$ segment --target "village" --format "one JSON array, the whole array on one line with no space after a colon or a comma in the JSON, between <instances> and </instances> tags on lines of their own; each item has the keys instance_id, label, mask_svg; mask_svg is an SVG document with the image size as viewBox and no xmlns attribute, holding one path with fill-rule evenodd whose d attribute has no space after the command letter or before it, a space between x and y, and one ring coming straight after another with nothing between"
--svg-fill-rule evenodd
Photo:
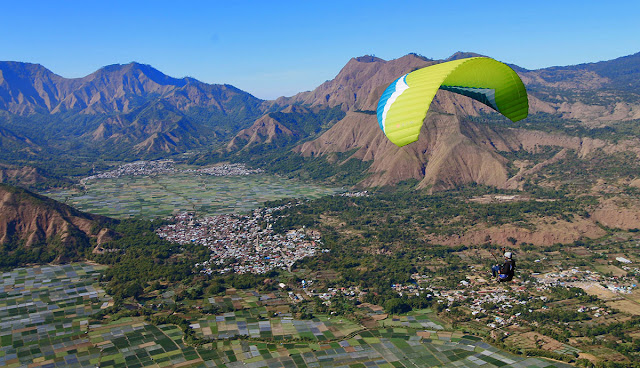
<instances>
[{"instance_id":1,"label":"village","mask_svg":"<svg viewBox=\"0 0 640 368\"><path fill-rule=\"evenodd\" d=\"M439 278L429 275L413 273L411 283L389 285L399 297L426 297L443 306L445 312L450 312L452 307L464 307L478 322L482 316L488 321L487 326L493 329L518 324L535 310L546 310L547 294L554 288L578 288L590 295L607 296L609 300L619 299L637 288L637 277L640 273L640 269L631 265L629 260L619 257L615 260L627 274L623 276L607 275L593 270L574 267L543 273L535 273L523 279L517 278L513 283L501 284L491 279L487 271L486 277L475 275L460 281L456 289L439 287ZM272 232L273 212L283 207L255 209L249 216L225 215L197 217L192 213L180 213L171 218L172 223L156 230L159 235L169 241L181 244L192 243L200 244L211 250L210 260L196 265L204 274L221 273L244 273L263 274L274 269L285 269L290 271L296 261L330 250L322 248L320 233L303 228L290 230L284 235ZM281 288L288 287L291 303L298 303L318 296L325 305L331 305L331 299L338 295L354 301L361 300L368 291L358 286L338 285L328 288L316 288L316 280L307 278L294 285L279 284ZM576 311L580 313L589 313L595 318L609 314L611 308L579 306ZM512 312L515 306L520 306L517 312Z\"/></svg>"},{"instance_id":2,"label":"village","mask_svg":"<svg viewBox=\"0 0 640 368\"><path fill-rule=\"evenodd\" d=\"M544 312L550 309L553 288L579 288L584 290L587 295L597 295L606 291L610 300L620 300L637 288L635 276L640 274L640 270L636 267L622 266L629 274L623 277L604 275L595 271L583 270L573 267L569 269L533 275L532 279L515 281L509 284L502 284L484 277L470 277L460 282L458 288L450 289L439 286L438 278L427 275L416 273L411 276L413 282L406 284L394 284L390 287L401 297L411 298L421 296L431 299L441 306L445 315L457 307L464 309L474 321L483 323L491 330L500 330L511 327L517 327L531 323L530 315L535 312ZM314 280L308 279L301 282L296 288L309 298L319 297L325 305L331 305L331 301L337 294L352 300L361 300L368 292L357 286L344 287L338 286L323 290L314 288ZM601 303L584 303L575 307L575 313L584 313L587 319L605 317L616 312L613 308ZM302 301L301 293L290 292L292 301L296 303Z\"/></svg>"},{"instance_id":3,"label":"village","mask_svg":"<svg viewBox=\"0 0 640 368\"><path fill-rule=\"evenodd\" d=\"M193 172L197 173L210 175L215 176L242 176L260 173L265 171L261 169L249 169L243 164L237 164L224 164L208 167L196 169L186 169L182 172Z\"/></svg>"},{"instance_id":4,"label":"village","mask_svg":"<svg viewBox=\"0 0 640 368\"><path fill-rule=\"evenodd\" d=\"M550 297L554 288L578 288L583 290L585 295L591 295L593 301L599 300L595 296L608 301L623 300L637 288L637 277L640 273L639 267L622 266L627 273L627 276L606 276L599 272L575 267L541 274L533 274L531 278L526 280L517 279L511 284L501 284L483 277L469 277L465 280L460 281L458 288L452 290L438 287L438 281L428 275L412 274L413 283L403 285L397 284L391 285L398 295L411 297L425 294L435 299L437 303L442 304L445 312L451 312L454 307L461 307L467 310L477 322L484 321L491 330L531 323L530 315L535 312L543 312L550 309L548 303L552 301ZM605 303L584 303L575 307L575 312L587 314L589 319L601 317L614 313L614 309Z\"/></svg>"},{"instance_id":5,"label":"village","mask_svg":"<svg viewBox=\"0 0 640 368\"><path fill-rule=\"evenodd\" d=\"M501 283L491 278L490 271L470 257L463 274L457 274L455 282L433 268L425 267L411 275L410 280L388 284L392 291L381 300L374 291L355 281L340 280L331 269L316 271L295 267L296 261L330 251L323 243L319 232L302 227L275 234L277 212L288 206L258 209L245 216L230 215L198 217L187 212L173 217L174 224L164 226L157 232L165 239L182 244L194 243L206 246L212 253L207 261L197 265L201 272L209 275L239 273L263 274L276 269L285 269L284 273L274 273L265 289L274 297L259 298L258 304L275 313L288 313L307 316L325 313L330 317L348 318L358 321L364 328L402 326L435 331L452 327L490 338L496 343L514 348L537 349L568 359L577 358L593 344L609 344L609 336L592 327L596 325L610 325L618 329L637 313L637 284L640 271L634 258L617 249L603 253L595 246L593 263L573 263L561 253L552 250L524 253L513 282ZM408 307L402 312L389 307L388 299L395 299ZM346 195L367 196L367 192L355 192ZM237 291L230 288L231 299ZM615 352L617 360L625 359ZM426 320L415 321L416 315Z\"/></svg>"},{"instance_id":6,"label":"village","mask_svg":"<svg viewBox=\"0 0 640 368\"><path fill-rule=\"evenodd\" d=\"M174 161L170 159L165 160L147 161L138 161L124 164L113 170L102 173L89 176L81 179L79 183L83 185L90 180L105 179L109 179L118 178L124 176L138 176L145 175L150 176L176 172L175 169Z\"/></svg>"},{"instance_id":7,"label":"village","mask_svg":"<svg viewBox=\"0 0 640 368\"><path fill-rule=\"evenodd\" d=\"M215 176L241 176L254 174L263 172L263 169L249 169L243 164L223 164L197 169L180 169L176 168L174 160L170 159L165 160L143 161L139 161L128 163L121 165L115 169L102 173L89 176L81 179L79 184L84 185L90 180L105 179L114 179L126 176L153 176L183 172L190 172Z\"/></svg>"},{"instance_id":8,"label":"village","mask_svg":"<svg viewBox=\"0 0 640 368\"><path fill-rule=\"evenodd\" d=\"M303 258L313 256L320 252L328 252L328 249L321 249L320 235L316 232L303 229L291 230L283 235L274 233L271 228L272 212L278 208L255 209L251 215L242 216L236 215L221 215L196 218L192 213L181 213L172 218L173 224L163 226L157 230L158 235L170 241L181 244L192 243L201 244L211 250L211 259L196 265L203 273L210 274L214 272L225 273L229 272L262 274L276 268L289 269L297 261ZM261 223L266 223L266 227L262 227Z\"/></svg>"}]
</instances>

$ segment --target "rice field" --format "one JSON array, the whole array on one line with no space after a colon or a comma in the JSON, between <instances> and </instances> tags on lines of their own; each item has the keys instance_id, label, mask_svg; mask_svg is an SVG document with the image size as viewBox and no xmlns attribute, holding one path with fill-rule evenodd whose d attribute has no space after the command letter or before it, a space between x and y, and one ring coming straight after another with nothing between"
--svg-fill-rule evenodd
<instances>
[{"instance_id":1,"label":"rice field","mask_svg":"<svg viewBox=\"0 0 640 368\"><path fill-rule=\"evenodd\" d=\"M220 315L198 320L191 325L197 333L206 338L223 339L241 336L268 341L286 341L294 339L303 339L307 341L330 341L342 338L363 328L349 320L336 317L318 316L310 320L302 320L294 319L289 313L282 313L277 316L263 317L267 314L265 308L257 308L259 309L230 312Z\"/></svg>"},{"instance_id":2,"label":"rice field","mask_svg":"<svg viewBox=\"0 0 640 368\"><path fill-rule=\"evenodd\" d=\"M205 300L208 304L215 305L219 307L239 310L242 309L253 309L260 306L273 305L279 305L288 304L289 299L286 292L278 291L273 291L265 293L260 293L254 290L243 290L227 289L225 296L215 296L209 297Z\"/></svg>"},{"instance_id":3,"label":"rice field","mask_svg":"<svg viewBox=\"0 0 640 368\"><path fill-rule=\"evenodd\" d=\"M91 342L87 334L89 327L89 317L101 309L107 307L111 300L96 284L101 268L85 264L20 268L2 274L0 282L0 366L14 367L27 366L87 366L98 352Z\"/></svg>"},{"instance_id":4,"label":"rice field","mask_svg":"<svg viewBox=\"0 0 640 368\"><path fill-rule=\"evenodd\" d=\"M181 367L202 367L206 366L202 357L194 347L186 346L182 341L182 332L177 326L169 325L154 326L137 319L122 319L112 324L97 327L88 334L91 342L99 352L90 362L93 366L106 367L138 367L149 366L162 367L166 366Z\"/></svg>"},{"instance_id":5,"label":"rice field","mask_svg":"<svg viewBox=\"0 0 640 368\"><path fill-rule=\"evenodd\" d=\"M405 315L395 316L397 315L390 316L384 320L380 321L380 324L385 327L407 327L416 329L437 330L444 330L443 326L431 320L427 314L422 311L413 311Z\"/></svg>"},{"instance_id":6,"label":"rice field","mask_svg":"<svg viewBox=\"0 0 640 368\"><path fill-rule=\"evenodd\" d=\"M211 215L248 212L267 201L285 198L306 198L313 199L342 192L341 188L333 188L281 178L276 176L262 173L243 176L218 176L204 175L193 172L181 172L171 174L152 176L124 176L117 178L100 179L87 182L84 191L76 189L54 189L40 193L84 211L118 218L139 217L150 218L165 217L177 212L195 211L200 215Z\"/></svg>"},{"instance_id":7,"label":"rice field","mask_svg":"<svg viewBox=\"0 0 640 368\"><path fill-rule=\"evenodd\" d=\"M443 330L433 321L429 320L427 311L389 318L391 326L375 329L366 329L354 322L341 317L320 315L310 320L300 320L287 313L274 313L269 301L282 300L283 296L276 292L263 294L249 290L232 291L227 295L207 298L205 302L239 308L232 312L208 316L192 321L192 327L199 336L212 339L200 347L188 346L182 341L183 334L179 327L172 325L151 325L139 317L122 318L107 324L89 324L90 316L111 304L112 300L96 284L103 267L81 263L68 265L52 265L17 269L0 274L0 366L12 368L23 367L102 367L127 368L150 367L270 367L427 367L438 366L461 367L508 367L523 368L570 367L566 364L513 355L499 350L472 336L466 336L460 332Z\"/></svg>"},{"instance_id":8,"label":"rice field","mask_svg":"<svg viewBox=\"0 0 640 368\"><path fill-rule=\"evenodd\" d=\"M224 367L270 367L379 367L383 368L406 367L483 367L487 368L504 367L524 368L571 367L566 364L534 358L518 357L499 350L482 342L477 338L460 333L428 331L417 332L404 329L383 329L363 332L352 337L329 342L305 343L295 342L273 343L242 340L230 340L218 341L198 349L200 355L212 360L213 366Z\"/></svg>"}]
</instances>

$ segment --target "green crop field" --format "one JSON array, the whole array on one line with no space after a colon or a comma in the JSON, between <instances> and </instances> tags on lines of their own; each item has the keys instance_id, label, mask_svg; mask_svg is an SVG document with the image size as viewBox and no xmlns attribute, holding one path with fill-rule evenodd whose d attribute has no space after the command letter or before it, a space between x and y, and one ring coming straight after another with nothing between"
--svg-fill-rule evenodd
<instances>
[{"instance_id":1,"label":"green crop field","mask_svg":"<svg viewBox=\"0 0 640 368\"><path fill-rule=\"evenodd\" d=\"M155 176L124 176L117 178L90 180L86 185L85 190L73 189L54 189L41 193L87 212L121 218L140 216L146 218L164 217L179 212L194 211L202 215L210 215L247 212L260 206L267 201L290 197L312 199L341 192L340 188L333 188L282 178L267 174L257 174L242 176L218 176L204 175L192 172L181 172Z\"/></svg>"},{"instance_id":2,"label":"green crop field","mask_svg":"<svg viewBox=\"0 0 640 368\"><path fill-rule=\"evenodd\" d=\"M148 323L141 317L124 317L105 324L89 324L92 315L108 306L111 300L96 284L103 268L87 264L73 264L18 268L0 275L0 366L12 367L166 367L331 367L338 366L361 367L425 367L429 366L484 367L570 367L564 364L509 354L484 343L477 338L454 331L443 331L441 327L427 318L428 309L391 320L395 327L367 329L346 318L319 315L310 320L296 319L286 312L276 315L259 305L278 295L262 294L255 291L234 291L226 296L204 299L210 303L234 305L238 310L195 320L191 325L198 335L205 337L211 341L200 346L187 346L183 340L183 333L178 326L162 324L156 326Z\"/></svg>"},{"instance_id":3,"label":"green crop field","mask_svg":"<svg viewBox=\"0 0 640 368\"><path fill-rule=\"evenodd\" d=\"M419 329L437 330L441 330L444 328L437 323L431 320L430 316L425 312L432 312L429 310L420 310L416 311L412 311L405 315L397 316L391 316L386 319L381 321L381 325L387 327L407 327Z\"/></svg>"},{"instance_id":4,"label":"green crop field","mask_svg":"<svg viewBox=\"0 0 640 368\"><path fill-rule=\"evenodd\" d=\"M2 274L0 282L0 337L2 344L0 348L0 366L15 367L31 365L32 366L64 366L68 365L87 366L91 364L90 360L98 357L98 352L88 338L89 319L92 314L107 306L110 300L101 289L95 286L102 267L84 264L20 268Z\"/></svg>"},{"instance_id":5,"label":"green crop field","mask_svg":"<svg viewBox=\"0 0 640 368\"><path fill-rule=\"evenodd\" d=\"M327 341L341 338L361 329L362 327L345 318L334 318L323 316L319 316L310 320L296 320L288 313L281 314L276 317L264 318L267 314L265 308L231 312L199 320L192 324L193 328L205 337L218 339L239 336L247 336L253 338L260 338L266 340L279 341L304 338L310 341Z\"/></svg>"}]
</instances>

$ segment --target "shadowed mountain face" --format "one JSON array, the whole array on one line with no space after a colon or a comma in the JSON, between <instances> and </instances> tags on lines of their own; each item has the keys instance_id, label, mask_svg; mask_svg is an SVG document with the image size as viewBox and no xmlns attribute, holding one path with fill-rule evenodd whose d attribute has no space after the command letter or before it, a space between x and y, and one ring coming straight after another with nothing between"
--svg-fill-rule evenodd
<instances>
[{"instance_id":1,"label":"shadowed mountain face","mask_svg":"<svg viewBox=\"0 0 640 368\"><path fill-rule=\"evenodd\" d=\"M30 166L17 166L0 163L0 183L5 183L29 188L65 186L73 184L72 182L63 178L52 175L38 168Z\"/></svg>"},{"instance_id":2,"label":"shadowed mountain face","mask_svg":"<svg viewBox=\"0 0 640 368\"><path fill-rule=\"evenodd\" d=\"M98 244L114 238L117 234L107 228L105 224L115 221L105 217L83 213L68 206L18 187L0 184L0 252L2 260L1 265L20 264L32 262L66 261L80 259L84 251L90 247L90 239L95 238Z\"/></svg>"}]
</instances>

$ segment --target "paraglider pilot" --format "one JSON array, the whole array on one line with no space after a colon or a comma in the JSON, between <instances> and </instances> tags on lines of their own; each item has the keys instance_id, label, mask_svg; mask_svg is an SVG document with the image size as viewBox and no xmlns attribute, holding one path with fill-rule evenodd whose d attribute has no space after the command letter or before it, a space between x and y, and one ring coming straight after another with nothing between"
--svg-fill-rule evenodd
<instances>
[{"instance_id":1,"label":"paraglider pilot","mask_svg":"<svg viewBox=\"0 0 640 368\"><path fill-rule=\"evenodd\" d=\"M491 270L493 277L497 279L500 282L504 282L511 281L514 276L515 266L515 262L512 258L512 252L505 252L504 255L505 261L502 266L498 265L494 265Z\"/></svg>"}]
</instances>

